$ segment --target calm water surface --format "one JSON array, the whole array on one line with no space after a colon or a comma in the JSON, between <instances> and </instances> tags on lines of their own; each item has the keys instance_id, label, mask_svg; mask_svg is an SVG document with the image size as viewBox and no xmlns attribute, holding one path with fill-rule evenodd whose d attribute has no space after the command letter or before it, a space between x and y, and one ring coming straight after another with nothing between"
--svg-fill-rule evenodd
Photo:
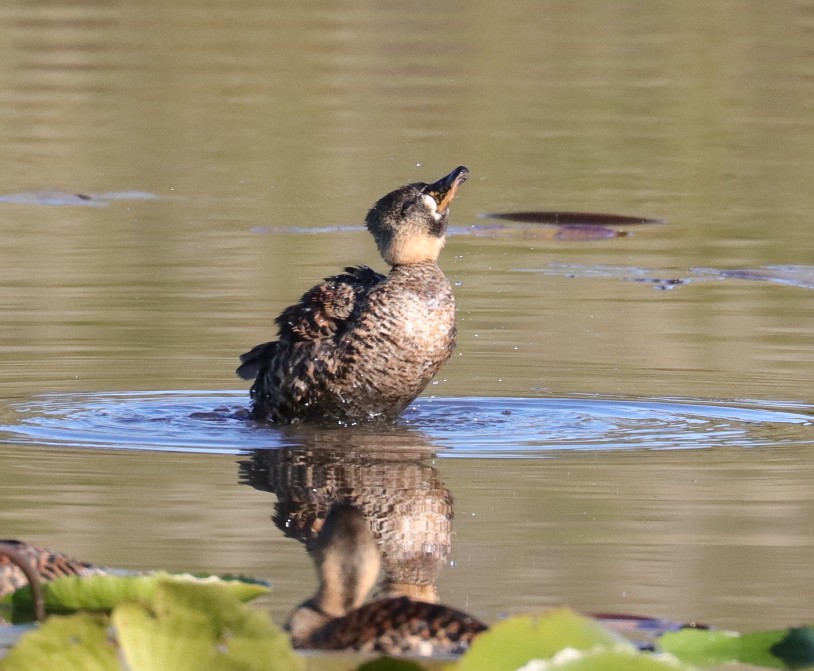
<instances>
[{"instance_id":1,"label":"calm water surface","mask_svg":"<svg viewBox=\"0 0 814 671\"><path fill-rule=\"evenodd\" d=\"M393 497L423 492L430 503L454 501L454 532L437 558L439 596L486 619L563 603L585 610L624 610L744 629L811 621L814 480L814 2L623 3L513 1L483 7L460 2L358 8L323 1L311 6L196 2L116 5L11 1L0 7L0 211L4 245L0 246L0 527L3 535L23 537L101 563L128 567L243 572L269 577L277 588L268 606L280 618L314 586L303 545L286 536L269 519L285 495L246 477L245 463L336 451L357 456L367 467L341 475L366 492L374 473L404 476ZM282 431L245 423L246 385L233 376L237 354L272 335L272 317L318 279L351 262L383 266L360 222L373 200L402 182L435 179L460 163L473 171L452 210L454 229L441 262L457 291L460 338L454 358L394 430ZM628 227L625 236L578 242L549 227L490 220L483 213L529 210L605 212L663 219L665 224Z\"/></svg>"}]
</instances>

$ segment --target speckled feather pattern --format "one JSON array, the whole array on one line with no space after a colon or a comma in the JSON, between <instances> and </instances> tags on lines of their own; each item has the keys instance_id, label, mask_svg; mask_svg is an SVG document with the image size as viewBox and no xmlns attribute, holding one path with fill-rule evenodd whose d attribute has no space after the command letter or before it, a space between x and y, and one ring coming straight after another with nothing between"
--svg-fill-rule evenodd
<instances>
[{"instance_id":1,"label":"speckled feather pattern","mask_svg":"<svg viewBox=\"0 0 814 671\"><path fill-rule=\"evenodd\" d=\"M364 605L342 617L330 620L303 640L295 642L295 647L328 650L355 650L396 655L408 654L426 656L458 655L467 650L476 635L487 629L485 624L464 612L439 604L426 603L403 597L375 601Z\"/></svg>"},{"instance_id":2,"label":"speckled feather pattern","mask_svg":"<svg viewBox=\"0 0 814 671\"><path fill-rule=\"evenodd\" d=\"M380 419L392 422L416 398L451 355L456 336L454 298L450 284L434 259L395 267L386 277L366 267L348 268L345 273L327 279L307 292L298 303L286 309L278 319L279 341L259 346L242 357L241 376L257 375L252 391L254 416L259 419L286 423L297 420L351 423Z\"/></svg>"},{"instance_id":3,"label":"speckled feather pattern","mask_svg":"<svg viewBox=\"0 0 814 671\"><path fill-rule=\"evenodd\" d=\"M62 553L39 547L17 540L0 540L0 543L7 545L26 558L43 581L49 581L58 577L76 575L88 575L105 573L105 569L74 558ZM0 598L28 584L23 571L6 557L0 554Z\"/></svg>"}]
</instances>

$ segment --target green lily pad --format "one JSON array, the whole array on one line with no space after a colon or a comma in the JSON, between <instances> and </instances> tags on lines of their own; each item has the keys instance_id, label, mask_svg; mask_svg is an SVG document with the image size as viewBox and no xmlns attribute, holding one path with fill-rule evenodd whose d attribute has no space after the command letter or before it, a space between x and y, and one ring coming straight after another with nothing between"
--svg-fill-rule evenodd
<instances>
[{"instance_id":1,"label":"green lily pad","mask_svg":"<svg viewBox=\"0 0 814 671\"><path fill-rule=\"evenodd\" d=\"M742 634L726 631L686 629L676 632L669 632L662 635L657 642L659 649L672 654L683 661L702 666L719 665L736 662L771 668L798 668L814 665L814 640L810 626L799 629L757 632Z\"/></svg>"},{"instance_id":2,"label":"green lily pad","mask_svg":"<svg viewBox=\"0 0 814 671\"><path fill-rule=\"evenodd\" d=\"M100 575L60 577L42 585L45 604L47 612L66 613L78 610L111 611L117 604L130 600L149 601L160 584L167 583L217 584L231 592L241 601L248 601L267 593L270 589L262 585L241 580L225 580L216 576L198 577L186 574L169 574L162 571L145 575ZM10 598L13 620L18 621L32 617L33 609L30 588L26 586L16 591Z\"/></svg>"},{"instance_id":3,"label":"green lily pad","mask_svg":"<svg viewBox=\"0 0 814 671\"><path fill-rule=\"evenodd\" d=\"M303 662L292 650L287 635L274 625L266 612L243 607L236 595L218 585L186 584L177 582L163 582L156 590L151 607L135 602L122 603L114 611L111 618L116 631L124 660L131 671L156 671L167 669L178 671L197 671L201 669L216 671L275 671L293 671L303 668Z\"/></svg>"},{"instance_id":4,"label":"green lily pad","mask_svg":"<svg viewBox=\"0 0 814 671\"><path fill-rule=\"evenodd\" d=\"M42 626L25 634L0 662L0 671L42 671L46 669L58 669L62 671L121 671L115 646L108 638L107 624L105 616L84 613L71 616L51 616Z\"/></svg>"},{"instance_id":5,"label":"green lily pad","mask_svg":"<svg viewBox=\"0 0 814 671\"><path fill-rule=\"evenodd\" d=\"M530 660L547 660L563 649L588 650L596 648L617 648L621 650L635 650L632 644L619 635L605 628L594 619L579 615L565 607L537 616L517 616L498 623L475 639L471 648L461 659L457 671L515 671Z\"/></svg>"}]
</instances>

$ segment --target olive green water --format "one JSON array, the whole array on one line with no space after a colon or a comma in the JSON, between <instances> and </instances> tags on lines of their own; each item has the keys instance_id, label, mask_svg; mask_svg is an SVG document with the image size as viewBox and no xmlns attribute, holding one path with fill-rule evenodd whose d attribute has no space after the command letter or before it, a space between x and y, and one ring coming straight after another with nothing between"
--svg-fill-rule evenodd
<instances>
[{"instance_id":1,"label":"olive green water","mask_svg":"<svg viewBox=\"0 0 814 671\"><path fill-rule=\"evenodd\" d=\"M432 464L456 500L452 553L438 583L441 598L487 619L565 602L580 609L633 611L744 629L812 621L814 532L814 225L814 2L592 2L414 3L361 7L350 4L184 2L157 4L35 3L10 1L0 7L0 322L0 421L6 428L0 452L0 531L108 565L253 573L272 579L277 590L270 607L279 618L312 588L311 570L302 548L270 524L274 496L239 484L235 454L267 437L229 422L189 428L183 393L156 412L105 425L105 441L89 450L91 427L57 413L47 441L16 434L28 403L46 420L51 407L38 393L81 408L84 393L219 390L235 405L246 385L233 376L237 354L271 336L272 317L319 278L353 262L382 266L360 222L374 199L405 181L435 179L461 163L473 172L451 210L456 227L440 262L457 287L460 338L457 353L430 390L437 397L482 398L485 415L500 407L499 397L529 398L524 425L499 428L472 409L456 414L453 450L443 434L444 412L415 420L441 456ZM516 226L486 236L484 212L567 209L665 218L667 224L629 228L629 236L584 242L561 240L550 229ZM638 402L650 432L621 434L636 449L603 448L606 426L590 404L576 422L547 420L545 399L586 400ZM750 415L706 425L680 411L665 421L673 401L749 409ZM521 459L506 459L517 433L545 437ZM489 432L489 459L462 450ZM43 190L114 196L85 201ZM576 432L585 450L556 450ZM203 455L188 444L220 441ZM691 445L694 430L703 449L659 449Z\"/></svg>"}]
</instances>

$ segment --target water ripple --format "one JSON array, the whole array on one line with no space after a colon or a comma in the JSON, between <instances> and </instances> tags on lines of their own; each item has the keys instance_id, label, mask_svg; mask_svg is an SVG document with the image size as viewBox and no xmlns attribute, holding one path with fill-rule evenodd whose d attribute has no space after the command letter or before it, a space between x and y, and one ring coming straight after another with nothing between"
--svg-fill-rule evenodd
<instances>
[{"instance_id":1,"label":"water ripple","mask_svg":"<svg viewBox=\"0 0 814 671\"><path fill-rule=\"evenodd\" d=\"M267 427L246 420L246 398L244 392L216 391L165 391L117 393L49 394L9 406L4 414L9 422L0 426L0 443L80 448L146 450L237 454L253 448L265 448L302 443L317 445L323 442L354 444L358 439L370 446L386 434L389 447L400 442L437 451L440 456L477 457L525 457L567 450L613 450L814 445L814 406L761 401L711 402L681 399L625 399L592 397L554 398L476 398L425 397L418 400L405 414L397 427L336 428L323 430Z\"/></svg>"}]
</instances>

